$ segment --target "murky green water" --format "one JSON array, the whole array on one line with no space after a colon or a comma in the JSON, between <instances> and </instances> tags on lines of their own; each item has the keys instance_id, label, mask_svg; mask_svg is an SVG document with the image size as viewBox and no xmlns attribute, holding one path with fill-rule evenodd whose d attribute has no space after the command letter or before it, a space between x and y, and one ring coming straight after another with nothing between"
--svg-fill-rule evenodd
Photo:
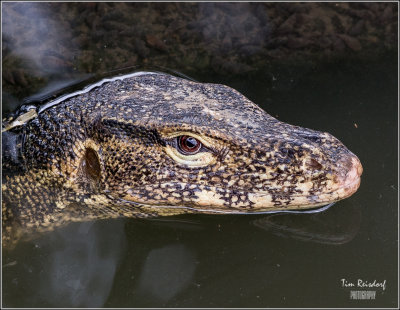
<instances>
[{"instance_id":1,"label":"murky green water","mask_svg":"<svg viewBox=\"0 0 400 310\"><path fill-rule=\"evenodd\" d=\"M234 216L216 215L191 215L149 220L111 220L69 225L34 241L21 243L12 251L3 251L2 274L3 306L10 307L395 307L398 295L397 261L398 234L397 131L397 54L385 53L367 61L353 58L325 63L293 66L281 64L244 75L211 75L199 74L191 77L206 82L217 82L234 87L278 119L293 124L331 133L338 138L361 159L364 170L360 189L354 196L339 202L327 211L319 214ZM375 291L375 299L355 300L351 298L351 291ZM385 288L357 288L359 279L365 282L385 283Z\"/></svg>"},{"instance_id":2,"label":"murky green water","mask_svg":"<svg viewBox=\"0 0 400 310\"><path fill-rule=\"evenodd\" d=\"M194 215L154 220L115 220L71 225L34 242L21 244L11 253L3 252L3 301L6 306L29 306L190 307L380 307L390 307L395 305L397 290L397 173L396 65L391 58L383 58L370 63L360 62L329 65L300 72L286 68L286 73L280 77L280 69L241 80L219 77L209 78L234 86L269 112L287 122L329 132L341 139L360 159L364 168L361 187L354 196L338 203L326 212L312 215L236 216L214 216ZM387 280L385 290L376 287L376 300L350 300L350 288L342 287L342 279L355 283L360 279L370 282ZM271 88L265 89L265 81L271 80L271 75L277 77Z\"/></svg>"}]
</instances>

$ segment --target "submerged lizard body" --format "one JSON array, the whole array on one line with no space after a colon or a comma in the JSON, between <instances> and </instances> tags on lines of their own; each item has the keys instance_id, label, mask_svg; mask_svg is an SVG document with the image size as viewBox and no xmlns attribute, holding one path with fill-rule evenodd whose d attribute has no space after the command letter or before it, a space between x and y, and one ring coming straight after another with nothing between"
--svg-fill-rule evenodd
<instances>
[{"instance_id":1,"label":"submerged lizard body","mask_svg":"<svg viewBox=\"0 0 400 310\"><path fill-rule=\"evenodd\" d=\"M235 90L223 85L198 83L161 73L140 73L104 83L87 92L66 99L22 121L10 119L3 122L3 237L8 240L19 231L44 231L68 222L102 218L129 217L142 217L200 212L211 213L247 213L312 208L346 198L355 192L359 186L362 169L360 162L341 142L329 134L286 124L275 119Z\"/></svg>"}]
</instances>

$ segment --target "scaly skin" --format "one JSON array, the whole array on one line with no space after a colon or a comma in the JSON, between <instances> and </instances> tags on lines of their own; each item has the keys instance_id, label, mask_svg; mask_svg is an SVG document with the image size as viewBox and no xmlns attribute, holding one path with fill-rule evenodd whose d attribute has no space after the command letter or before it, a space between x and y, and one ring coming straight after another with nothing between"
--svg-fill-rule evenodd
<instances>
[{"instance_id":1,"label":"scaly skin","mask_svg":"<svg viewBox=\"0 0 400 310\"><path fill-rule=\"evenodd\" d=\"M235 90L223 85L198 83L163 74L145 73L106 83L88 92L65 100L14 126L11 119L3 122L3 242L10 243L25 232L45 231L72 221L83 221L102 218L159 216L198 212L211 213L247 213L280 210L306 209L330 203L348 197L358 189L362 168L359 160L338 140L329 134L294 126L278 121ZM183 153L179 143L182 136L194 137L202 146L196 154Z\"/></svg>"}]
</instances>

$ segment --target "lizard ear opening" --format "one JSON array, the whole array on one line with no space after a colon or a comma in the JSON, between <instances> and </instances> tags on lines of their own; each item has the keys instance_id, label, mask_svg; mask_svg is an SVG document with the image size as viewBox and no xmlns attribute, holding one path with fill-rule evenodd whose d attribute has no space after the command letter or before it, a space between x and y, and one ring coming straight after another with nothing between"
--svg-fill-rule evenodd
<instances>
[{"instance_id":1,"label":"lizard ear opening","mask_svg":"<svg viewBox=\"0 0 400 310\"><path fill-rule=\"evenodd\" d=\"M99 185L101 177L101 167L99 158L97 152L93 149L89 147L89 148L86 149L84 156L81 162L81 170L83 175L94 184Z\"/></svg>"}]
</instances>

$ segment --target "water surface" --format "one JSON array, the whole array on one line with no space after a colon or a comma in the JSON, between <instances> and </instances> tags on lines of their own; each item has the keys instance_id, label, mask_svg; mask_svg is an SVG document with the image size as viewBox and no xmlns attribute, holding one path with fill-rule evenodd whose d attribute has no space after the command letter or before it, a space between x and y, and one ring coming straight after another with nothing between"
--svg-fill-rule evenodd
<instances>
[{"instance_id":1,"label":"water surface","mask_svg":"<svg viewBox=\"0 0 400 310\"><path fill-rule=\"evenodd\" d=\"M13 252L3 252L3 302L5 306L62 307L313 307L391 307L395 305L397 290L397 172L396 65L392 57L384 56L372 62L359 61L322 64L318 67L278 68L274 71L250 75L246 79L220 76L194 77L203 81L223 83L235 87L274 116L290 123L332 133L360 158L364 168L361 186L358 192L350 198L339 202L325 212L320 214L227 216L221 215L191 215L151 220L113 220L74 224L31 242L20 243ZM342 287L342 279L356 283L359 278L369 282L386 280L386 290L376 289L376 300L360 301L350 299L351 288Z\"/></svg>"},{"instance_id":2,"label":"water surface","mask_svg":"<svg viewBox=\"0 0 400 310\"><path fill-rule=\"evenodd\" d=\"M13 251L2 251L2 302L5 307L311 307L395 307L398 296L398 164L397 52L386 51L388 46L397 46L396 5L387 4L278 4L174 4L164 7L153 4L81 4L13 3L3 8L3 77L2 112L8 112L20 105L24 96L36 95L35 100L50 90L64 87L97 74L137 64L160 65L186 74L199 81L226 84L238 90L279 120L333 134L360 158L364 169L360 189L351 197L337 203L325 212L317 214L267 215L190 215L148 220L124 219L71 224L30 242L20 242ZM341 284L357 283L358 279L368 282L385 282L385 288L370 288L377 293L374 300L351 300L351 290L360 290ZM342 14L344 25L333 18L324 25L323 14ZM363 52L369 48L377 48L370 54ZM315 11L322 20L313 17Z\"/></svg>"}]
</instances>

